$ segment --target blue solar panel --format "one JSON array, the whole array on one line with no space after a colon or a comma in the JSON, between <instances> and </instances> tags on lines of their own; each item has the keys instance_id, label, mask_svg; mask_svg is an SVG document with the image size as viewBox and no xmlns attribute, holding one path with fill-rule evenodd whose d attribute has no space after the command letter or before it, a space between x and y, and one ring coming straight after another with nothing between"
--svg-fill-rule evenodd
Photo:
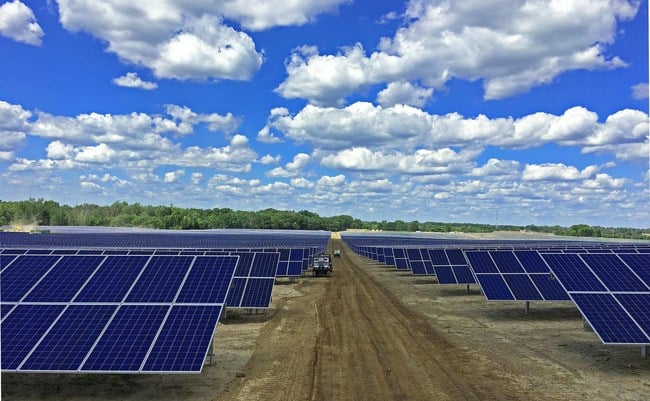
<instances>
[{"instance_id":1,"label":"blue solar panel","mask_svg":"<svg viewBox=\"0 0 650 401\"><path fill-rule=\"evenodd\" d=\"M76 370L82 362L98 336L102 331L117 308L115 305L72 305L67 308L48 333L42 340L22 366L21 371L67 371Z\"/></svg>"},{"instance_id":2,"label":"blue solar panel","mask_svg":"<svg viewBox=\"0 0 650 401\"><path fill-rule=\"evenodd\" d=\"M178 303L224 303L237 262L238 258L236 256L226 257L197 256L188 276L184 283L176 301Z\"/></svg>"},{"instance_id":3,"label":"blue solar panel","mask_svg":"<svg viewBox=\"0 0 650 401\"><path fill-rule=\"evenodd\" d=\"M476 281L469 266L452 266L452 269L456 278L458 284L475 284Z\"/></svg>"},{"instance_id":4,"label":"blue solar panel","mask_svg":"<svg viewBox=\"0 0 650 401\"><path fill-rule=\"evenodd\" d=\"M181 306L177 305L173 307L144 365L143 372L171 372L175 371L200 372L202 368L222 307L206 306Z\"/></svg>"},{"instance_id":5,"label":"blue solar panel","mask_svg":"<svg viewBox=\"0 0 650 401\"><path fill-rule=\"evenodd\" d=\"M0 342L1 366L2 370L14 370L18 369L23 360L63 310L64 306L60 305L19 305L12 312L2 323Z\"/></svg>"},{"instance_id":6,"label":"blue solar panel","mask_svg":"<svg viewBox=\"0 0 650 401\"><path fill-rule=\"evenodd\" d=\"M436 276L438 284L457 284L456 278L452 270L451 266L434 266Z\"/></svg>"},{"instance_id":7,"label":"blue solar panel","mask_svg":"<svg viewBox=\"0 0 650 401\"><path fill-rule=\"evenodd\" d=\"M650 337L648 332L648 321L650 312L650 290L638 277L638 272L628 269L629 264L623 264L616 254L545 254L541 256L548 262L553 273L567 290L570 296L604 343L621 344L650 344ZM600 285L593 284L594 280ZM621 254L623 260L625 255Z\"/></svg>"},{"instance_id":8,"label":"blue solar panel","mask_svg":"<svg viewBox=\"0 0 650 401\"><path fill-rule=\"evenodd\" d=\"M241 307L252 308L268 308L270 304L272 291L275 279L259 278L250 278L247 282L245 292L242 299Z\"/></svg>"},{"instance_id":9,"label":"blue solar panel","mask_svg":"<svg viewBox=\"0 0 650 401\"><path fill-rule=\"evenodd\" d=\"M104 256L69 256L61 259L57 264L29 293L25 299L28 302L69 302L93 273L104 259Z\"/></svg>"},{"instance_id":10,"label":"blue solar panel","mask_svg":"<svg viewBox=\"0 0 650 401\"><path fill-rule=\"evenodd\" d=\"M646 291L650 290L615 254L586 254L581 256L591 269L600 279L610 291Z\"/></svg>"},{"instance_id":11,"label":"blue solar panel","mask_svg":"<svg viewBox=\"0 0 650 401\"><path fill-rule=\"evenodd\" d=\"M74 300L76 302L121 302L124 298L127 292L143 269L149 259L149 256L108 256L102 265L84 287Z\"/></svg>"},{"instance_id":12,"label":"blue solar panel","mask_svg":"<svg viewBox=\"0 0 650 401\"><path fill-rule=\"evenodd\" d=\"M615 297L639 325L646 335L650 338L650 293L636 294L625 293L623 294L615 294Z\"/></svg>"},{"instance_id":13,"label":"blue solar panel","mask_svg":"<svg viewBox=\"0 0 650 401\"><path fill-rule=\"evenodd\" d=\"M229 290L227 294L226 305L229 307L239 307L243 296L246 285L248 279L244 277L234 277L231 282Z\"/></svg>"},{"instance_id":14,"label":"blue solar panel","mask_svg":"<svg viewBox=\"0 0 650 401\"><path fill-rule=\"evenodd\" d=\"M502 275L497 273L495 274L477 274L476 278L482 289L485 296L488 300L515 300L506 283Z\"/></svg>"},{"instance_id":15,"label":"blue solar panel","mask_svg":"<svg viewBox=\"0 0 650 401\"><path fill-rule=\"evenodd\" d=\"M59 258L58 256L22 256L16 260L6 269L0 275L0 295L3 302L16 302L21 300L26 294L43 276L53 265Z\"/></svg>"},{"instance_id":16,"label":"blue solar panel","mask_svg":"<svg viewBox=\"0 0 650 401\"><path fill-rule=\"evenodd\" d=\"M127 297L127 302L172 302L192 262L193 257L187 256L153 256L141 275L133 288Z\"/></svg>"},{"instance_id":17,"label":"blue solar panel","mask_svg":"<svg viewBox=\"0 0 650 401\"><path fill-rule=\"evenodd\" d=\"M82 367L82 371L99 371L138 372L167 313L169 306L149 305L122 305Z\"/></svg>"},{"instance_id":18,"label":"blue solar panel","mask_svg":"<svg viewBox=\"0 0 650 401\"><path fill-rule=\"evenodd\" d=\"M549 269L542 259L537 251L518 250L514 252L517 258L520 262L527 273L548 273Z\"/></svg>"},{"instance_id":19,"label":"blue solar panel","mask_svg":"<svg viewBox=\"0 0 650 401\"><path fill-rule=\"evenodd\" d=\"M0 270L4 269L5 268L14 260L16 256L14 255L0 255Z\"/></svg>"},{"instance_id":20,"label":"blue solar panel","mask_svg":"<svg viewBox=\"0 0 650 401\"><path fill-rule=\"evenodd\" d=\"M429 250L430 260L431 260L433 265L436 266L449 266L450 264L446 254L445 250L441 249L431 249Z\"/></svg>"},{"instance_id":21,"label":"blue solar panel","mask_svg":"<svg viewBox=\"0 0 650 401\"><path fill-rule=\"evenodd\" d=\"M489 252L492 257L494 262L501 273L524 273L524 270L515 256L512 251L493 251Z\"/></svg>"},{"instance_id":22,"label":"blue solar panel","mask_svg":"<svg viewBox=\"0 0 650 401\"><path fill-rule=\"evenodd\" d=\"M276 275L279 258L279 253L265 253L259 252L255 254L250 275L252 277L275 277ZM296 262L297 275L301 274L302 270L302 261L297 261L295 262L290 262L290 271L291 269L291 264Z\"/></svg>"},{"instance_id":23,"label":"blue solar panel","mask_svg":"<svg viewBox=\"0 0 650 401\"><path fill-rule=\"evenodd\" d=\"M527 274L504 274L503 277L516 300L524 300L528 301L537 300L543 300L543 298Z\"/></svg>"},{"instance_id":24,"label":"blue solar panel","mask_svg":"<svg viewBox=\"0 0 650 401\"><path fill-rule=\"evenodd\" d=\"M619 256L640 278L644 281L646 285L650 287L650 253L646 254L620 254Z\"/></svg>"},{"instance_id":25,"label":"blue solar panel","mask_svg":"<svg viewBox=\"0 0 650 401\"><path fill-rule=\"evenodd\" d=\"M536 273L529 276L536 286L545 300L552 301L556 300L559 301L570 300L570 297L557 280L549 273Z\"/></svg>"},{"instance_id":26,"label":"blue solar panel","mask_svg":"<svg viewBox=\"0 0 650 401\"><path fill-rule=\"evenodd\" d=\"M497 268L487 251L467 251L465 253L474 272L478 274L479 273L499 273Z\"/></svg>"},{"instance_id":27,"label":"blue solar panel","mask_svg":"<svg viewBox=\"0 0 650 401\"><path fill-rule=\"evenodd\" d=\"M428 275L425 265L424 261L417 261L411 260L410 263L411 270L413 275Z\"/></svg>"},{"instance_id":28,"label":"blue solar panel","mask_svg":"<svg viewBox=\"0 0 650 401\"><path fill-rule=\"evenodd\" d=\"M571 297L604 343L633 344L646 344L650 343L650 339L636 324L619 304L611 293L572 293Z\"/></svg>"},{"instance_id":29,"label":"blue solar panel","mask_svg":"<svg viewBox=\"0 0 650 401\"><path fill-rule=\"evenodd\" d=\"M541 254L542 258L546 261L554 274L559 280L567 291L606 291L605 288L580 258L579 254Z\"/></svg>"},{"instance_id":30,"label":"blue solar panel","mask_svg":"<svg viewBox=\"0 0 650 401\"><path fill-rule=\"evenodd\" d=\"M447 249L445 251L451 265L467 265L467 261L464 256L462 251L459 249Z\"/></svg>"},{"instance_id":31,"label":"blue solar panel","mask_svg":"<svg viewBox=\"0 0 650 401\"><path fill-rule=\"evenodd\" d=\"M252 266L253 258L255 254L250 252L242 252L237 254L239 257L239 261L235 272L235 276L241 277L245 277L250 275L250 271Z\"/></svg>"}]
</instances>

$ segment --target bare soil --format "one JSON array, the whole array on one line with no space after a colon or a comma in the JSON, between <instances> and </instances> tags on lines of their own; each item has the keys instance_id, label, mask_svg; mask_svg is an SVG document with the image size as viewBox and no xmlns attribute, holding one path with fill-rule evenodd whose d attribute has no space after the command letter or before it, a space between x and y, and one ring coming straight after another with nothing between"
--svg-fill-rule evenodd
<instances>
[{"instance_id":1,"label":"bare soil","mask_svg":"<svg viewBox=\"0 0 650 401\"><path fill-rule=\"evenodd\" d=\"M486 302L476 286L469 287L436 285L435 278L422 278L377 264L353 253L339 240L331 240L330 249L342 249L341 258L334 258L334 272L327 278L303 277L296 283L281 280L274 288L272 307L261 314L232 311L219 325L215 338L213 362L199 375L110 375L2 374L2 400L148 400L152 399L245 401L259 400L645 400L650 392L650 358L642 358L638 347L602 345L594 332L584 331L580 313L571 302L532 303L527 315L521 302Z\"/></svg>"}]
</instances>

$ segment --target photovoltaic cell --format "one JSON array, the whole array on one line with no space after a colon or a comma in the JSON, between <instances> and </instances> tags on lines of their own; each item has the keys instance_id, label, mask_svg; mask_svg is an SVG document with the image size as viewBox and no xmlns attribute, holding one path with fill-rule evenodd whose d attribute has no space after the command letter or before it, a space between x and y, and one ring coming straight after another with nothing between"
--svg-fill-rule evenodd
<instances>
[{"instance_id":1,"label":"photovoltaic cell","mask_svg":"<svg viewBox=\"0 0 650 401\"><path fill-rule=\"evenodd\" d=\"M489 251L490 254L500 273L524 273L524 270L515 256L512 251Z\"/></svg>"},{"instance_id":2,"label":"photovoltaic cell","mask_svg":"<svg viewBox=\"0 0 650 401\"><path fill-rule=\"evenodd\" d=\"M11 264L12 265L0 273L0 292L3 302L16 302L21 300L26 294L43 276L53 265L59 258L58 256L22 256Z\"/></svg>"},{"instance_id":3,"label":"photovoltaic cell","mask_svg":"<svg viewBox=\"0 0 650 401\"><path fill-rule=\"evenodd\" d=\"M646 335L650 338L650 308L648 307L650 304L650 293L634 294L625 293L623 294L615 294L615 297L622 305L639 325Z\"/></svg>"},{"instance_id":4,"label":"photovoltaic cell","mask_svg":"<svg viewBox=\"0 0 650 401\"><path fill-rule=\"evenodd\" d=\"M606 293L573 293L571 295L574 301L585 317L604 343L637 344L648 344L650 340L626 313L624 309L620 306L612 294Z\"/></svg>"},{"instance_id":5,"label":"photovoltaic cell","mask_svg":"<svg viewBox=\"0 0 650 401\"><path fill-rule=\"evenodd\" d=\"M549 273L536 273L529 276L536 286L546 301L547 300L551 301L554 300L561 301L566 300L570 300L570 298L566 291L562 287L558 281Z\"/></svg>"},{"instance_id":6,"label":"photovoltaic cell","mask_svg":"<svg viewBox=\"0 0 650 401\"><path fill-rule=\"evenodd\" d=\"M577 254L541 254L542 258L546 261L552 271L560 280L565 289L569 292L576 291L607 291L597 278L584 263Z\"/></svg>"},{"instance_id":7,"label":"photovoltaic cell","mask_svg":"<svg viewBox=\"0 0 650 401\"><path fill-rule=\"evenodd\" d=\"M226 306L231 307L239 307L243 296L246 285L248 279L245 277L234 277L230 285L228 293L227 292Z\"/></svg>"},{"instance_id":8,"label":"photovoltaic cell","mask_svg":"<svg viewBox=\"0 0 650 401\"><path fill-rule=\"evenodd\" d=\"M241 303L241 307L252 308L268 308L270 304L272 291L274 283L274 279L260 278L250 278L247 282L245 291Z\"/></svg>"},{"instance_id":9,"label":"photovoltaic cell","mask_svg":"<svg viewBox=\"0 0 650 401\"><path fill-rule=\"evenodd\" d=\"M548 273L550 268L546 265L537 251L517 250L513 252L517 258L520 262L527 273Z\"/></svg>"},{"instance_id":10,"label":"photovoltaic cell","mask_svg":"<svg viewBox=\"0 0 650 401\"><path fill-rule=\"evenodd\" d=\"M482 251L467 251L465 253L470 264L475 273L499 273L498 269L492 260L488 252Z\"/></svg>"},{"instance_id":11,"label":"photovoltaic cell","mask_svg":"<svg viewBox=\"0 0 650 401\"><path fill-rule=\"evenodd\" d=\"M20 368L25 371L68 371L78 369L88 352L116 309L117 305L71 305L65 311Z\"/></svg>"},{"instance_id":12,"label":"photovoltaic cell","mask_svg":"<svg viewBox=\"0 0 650 401\"><path fill-rule=\"evenodd\" d=\"M4 269L5 268L15 259L15 255L0 255L0 270Z\"/></svg>"},{"instance_id":13,"label":"photovoltaic cell","mask_svg":"<svg viewBox=\"0 0 650 401\"><path fill-rule=\"evenodd\" d=\"M543 300L543 298L527 274L503 274L503 277L515 298L518 300Z\"/></svg>"},{"instance_id":14,"label":"photovoltaic cell","mask_svg":"<svg viewBox=\"0 0 650 401\"><path fill-rule=\"evenodd\" d=\"M127 292L143 269L149 259L149 256L108 256L102 265L95 273L75 299L75 302L121 302L124 298ZM106 284L110 282L110 286Z\"/></svg>"},{"instance_id":15,"label":"photovoltaic cell","mask_svg":"<svg viewBox=\"0 0 650 401\"><path fill-rule=\"evenodd\" d=\"M172 302L193 260L193 257L187 256L153 256L144 271L127 297L127 302L145 302L149 303L158 302Z\"/></svg>"},{"instance_id":16,"label":"photovoltaic cell","mask_svg":"<svg viewBox=\"0 0 650 401\"><path fill-rule=\"evenodd\" d=\"M81 287L104 259L104 256L72 256L63 258L29 293L25 299L26 302L69 302L80 289Z\"/></svg>"},{"instance_id":17,"label":"photovoltaic cell","mask_svg":"<svg viewBox=\"0 0 650 401\"><path fill-rule=\"evenodd\" d=\"M2 370L16 370L30 351L52 324L64 308L64 305L19 305L12 312L2 323L2 329L0 335L0 340L1 366Z\"/></svg>"},{"instance_id":18,"label":"photovoltaic cell","mask_svg":"<svg viewBox=\"0 0 650 401\"><path fill-rule=\"evenodd\" d=\"M639 277L643 280L646 285L650 287L650 253L645 254L620 254L619 256Z\"/></svg>"},{"instance_id":19,"label":"photovoltaic cell","mask_svg":"<svg viewBox=\"0 0 650 401\"><path fill-rule=\"evenodd\" d=\"M268 253L256 252L254 257L253 262L252 268L250 274L251 277L275 277L277 269L279 258L279 253ZM299 270L302 271L302 262L300 262Z\"/></svg>"},{"instance_id":20,"label":"photovoltaic cell","mask_svg":"<svg viewBox=\"0 0 650 401\"><path fill-rule=\"evenodd\" d=\"M614 254L586 254L581 257L606 286L611 291L650 291L628 267Z\"/></svg>"},{"instance_id":21,"label":"photovoltaic cell","mask_svg":"<svg viewBox=\"0 0 650 401\"><path fill-rule=\"evenodd\" d=\"M143 368L143 372L201 371L222 307L208 306L189 306L175 305L172 309Z\"/></svg>"},{"instance_id":22,"label":"photovoltaic cell","mask_svg":"<svg viewBox=\"0 0 650 401\"><path fill-rule=\"evenodd\" d=\"M153 341L167 313L169 306L149 305L122 305L84 364L81 369L85 371L101 371L134 372L139 371Z\"/></svg>"},{"instance_id":23,"label":"photovoltaic cell","mask_svg":"<svg viewBox=\"0 0 650 401\"><path fill-rule=\"evenodd\" d=\"M186 279L176 301L178 303L223 303L225 299L238 259L236 256L214 258L197 256L189 274Z\"/></svg>"},{"instance_id":24,"label":"photovoltaic cell","mask_svg":"<svg viewBox=\"0 0 650 401\"><path fill-rule=\"evenodd\" d=\"M490 273L486 274L477 274L476 276L477 280L481 287L485 296L489 300L515 300L502 275L495 273Z\"/></svg>"}]
</instances>

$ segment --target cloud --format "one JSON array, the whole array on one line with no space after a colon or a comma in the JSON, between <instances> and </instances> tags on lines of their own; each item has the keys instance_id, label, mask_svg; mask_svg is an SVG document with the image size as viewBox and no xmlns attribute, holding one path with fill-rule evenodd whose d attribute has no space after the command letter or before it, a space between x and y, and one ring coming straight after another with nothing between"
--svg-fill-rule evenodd
<instances>
[{"instance_id":1,"label":"cloud","mask_svg":"<svg viewBox=\"0 0 650 401\"><path fill-rule=\"evenodd\" d=\"M158 87L157 83L154 82L144 81L134 72L129 72L124 75L120 77L113 79L113 83L119 86L130 88L136 88L146 90L152 90Z\"/></svg>"},{"instance_id":2,"label":"cloud","mask_svg":"<svg viewBox=\"0 0 650 401\"><path fill-rule=\"evenodd\" d=\"M449 148L445 148L434 150L420 149L411 154L405 154L401 152L387 153L380 151L374 151L361 147L357 147L345 150L326 156L320 161L323 166L353 171L382 171L391 173L412 174L441 174L453 172L460 172L469 170L472 166L471 161L481 152L471 151L466 151L458 153Z\"/></svg>"},{"instance_id":3,"label":"cloud","mask_svg":"<svg viewBox=\"0 0 650 401\"><path fill-rule=\"evenodd\" d=\"M33 113L23 109L21 105L14 105L0 100L0 150L14 150L26 143L26 132L29 130L30 124L29 120Z\"/></svg>"},{"instance_id":4,"label":"cloud","mask_svg":"<svg viewBox=\"0 0 650 401\"><path fill-rule=\"evenodd\" d=\"M315 184L311 181L305 178L301 177L297 178L295 178L291 179L291 184L293 187L300 188L313 188Z\"/></svg>"},{"instance_id":5,"label":"cloud","mask_svg":"<svg viewBox=\"0 0 650 401\"><path fill-rule=\"evenodd\" d=\"M152 8L148 3L132 2L128 4L118 0L98 2L91 0L59 0L60 23L70 31L85 31L108 43L108 51L116 54L123 60L150 68L158 78L193 79L198 80L213 79L249 80L259 69L263 60L262 54L256 51L254 42L250 36L223 24L222 18L208 3L191 6L176 2L163 2Z\"/></svg>"},{"instance_id":6,"label":"cloud","mask_svg":"<svg viewBox=\"0 0 650 401\"><path fill-rule=\"evenodd\" d=\"M635 99L639 100L648 99L649 95L649 88L648 83L638 83L640 84L633 85L632 88L632 97Z\"/></svg>"},{"instance_id":7,"label":"cloud","mask_svg":"<svg viewBox=\"0 0 650 401\"><path fill-rule=\"evenodd\" d=\"M588 166L582 170L578 170L575 166L567 166L561 163L547 163L545 164L527 164L524 168L522 176L522 180L533 181L559 180L566 181L570 181L591 178L599 169L599 167L594 165Z\"/></svg>"},{"instance_id":8,"label":"cloud","mask_svg":"<svg viewBox=\"0 0 650 401\"><path fill-rule=\"evenodd\" d=\"M427 89L419 87L408 82L390 82L386 88L378 93L377 98L378 103L385 107L389 107L398 104L405 104L420 108L424 106L434 93L432 88Z\"/></svg>"},{"instance_id":9,"label":"cloud","mask_svg":"<svg viewBox=\"0 0 650 401\"><path fill-rule=\"evenodd\" d=\"M15 159L15 154L14 152L6 151L0 151L0 162L13 162Z\"/></svg>"},{"instance_id":10,"label":"cloud","mask_svg":"<svg viewBox=\"0 0 650 401\"><path fill-rule=\"evenodd\" d=\"M274 135L270 132L270 128L268 126L264 126L258 133L257 137L257 141L268 144L281 143L284 141L280 138Z\"/></svg>"},{"instance_id":11,"label":"cloud","mask_svg":"<svg viewBox=\"0 0 650 401\"><path fill-rule=\"evenodd\" d=\"M292 177L296 175L306 166L310 159L310 155L303 153L299 153L294 156L293 161L288 163L283 167L278 167L271 170L265 174L269 177Z\"/></svg>"},{"instance_id":12,"label":"cloud","mask_svg":"<svg viewBox=\"0 0 650 401\"><path fill-rule=\"evenodd\" d=\"M390 82L419 80L426 87L440 90L453 77L470 81L483 80L485 99L500 99L524 92L538 85L547 84L564 72L583 69L608 69L624 67L626 63L617 56L607 57L607 46L615 42L618 22L635 18L639 5L638 1L585 0L572 2L538 2L526 0L487 2L476 0L457 2L445 2L434 0L410 0L404 15L404 25L400 27L392 38L382 38L376 51L368 55L360 44L342 48L336 55L321 55L315 47L297 47L288 60L286 68L288 76L275 90L285 98L304 98L317 105L341 105L345 97L370 85Z\"/></svg>"},{"instance_id":13,"label":"cloud","mask_svg":"<svg viewBox=\"0 0 650 401\"><path fill-rule=\"evenodd\" d=\"M469 118L456 113L441 115L431 114L408 105L397 105L390 107L376 106L366 102L357 102L343 108L307 105L293 116L286 110L277 111L268 118L267 127L281 132L283 136L299 143L310 143L321 149L338 150L354 148L381 149L415 149L421 147L436 149L447 147L466 147L479 148L489 146L496 146L506 149L525 149L553 143L563 146L593 147L611 144L642 143L648 132L648 114L638 110L625 109L612 114L601 123L597 114L580 106L570 108L560 115L539 112L516 118L490 118L484 115Z\"/></svg>"},{"instance_id":14,"label":"cloud","mask_svg":"<svg viewBox=\"0 0 650 401\"><path fill-rule=\"evenodd\" d=\"M3 3L0 7L0 34L19 42L37 46L41 45L44 34L42 29L37 22L32 10L20 1L14 0L15 1Z\"/></svg>"},{"instance_id":15,"label":"cloud","mask_svg":"<svg viewBox=\"0 0 650 401\"><path fill-rule=\"evenodd\" d=\"M185 170L177 170L175 171L171 171L164 174L164 182L169 183L174 183L176 182L185 175Z\"/></svg>"},{"instance_id":16,"label":"cloud","mask_svg":"<svg viewBox=\"0 0 650 401\"><path fill-rule=\"evenodd\" d=\"M231 0L227 1L219 2L223 15L227 18L236 20L241 23L244 28L257 31L279 26L283 26L302 25L313 21L315 16L325 12L334 11L338 5L351 3L351 0L321 0L299 1L269 0L261 2L257 2L253 7L248 0Z\"/></svg>"},{"instance_id":17,"label":"cloud","mask_svg":"<svg viewBox=\"0 0 650 401\"><path fill-rule=\"evenodd\" d=\"M334 187L339 186L344 184L346 179L345 175L341 174L340 175L334 176L329 176L325 175L320 178L316 183L316 185L323 187Z\"/></svg>"},{"instance_id":18,"label":"cloud","mask_svg":"<svg viewBox=\"0 0 650 401\"><path fill-rule=\"evenodd\" d=\"M269 153L260 159L259 162L264 165L276 164L280 162L281 158L281 155L273 156L272 157Z\"/></svg>"}]
</instances>

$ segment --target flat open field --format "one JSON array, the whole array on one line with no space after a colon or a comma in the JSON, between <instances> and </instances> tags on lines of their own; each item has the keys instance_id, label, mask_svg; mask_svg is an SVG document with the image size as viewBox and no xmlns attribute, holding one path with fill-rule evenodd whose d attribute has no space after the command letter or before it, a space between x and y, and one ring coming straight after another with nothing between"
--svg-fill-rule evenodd
<instances>
[{"instance_id":1,"label":"flat open field","mask_svg":"<svg viewBox=\"0 0 650 401\"><path fill-rule=\"evenodd\" d=\"M330 278L303 277L298 283L281 282L275 286L272 307L266 313L249 315L241 311L233 312L219 325L215 339L213 363L199 375L118 375L2 374L2 400L53 400L110 399L143 400L157 399L192 400L507 400L644 400L650 392L650 358L642 358L638 347L603 346L593 332L584 331L580 314L572 303L532 303L527 316L521 303L487 303L475 285L468 295L464 286L438 286L433 278L423 278L372 263L349 250L338 240L331 240L330 249L342 248L342 257L334 260L334 272Z\"/></svg>"}]
</instances>

